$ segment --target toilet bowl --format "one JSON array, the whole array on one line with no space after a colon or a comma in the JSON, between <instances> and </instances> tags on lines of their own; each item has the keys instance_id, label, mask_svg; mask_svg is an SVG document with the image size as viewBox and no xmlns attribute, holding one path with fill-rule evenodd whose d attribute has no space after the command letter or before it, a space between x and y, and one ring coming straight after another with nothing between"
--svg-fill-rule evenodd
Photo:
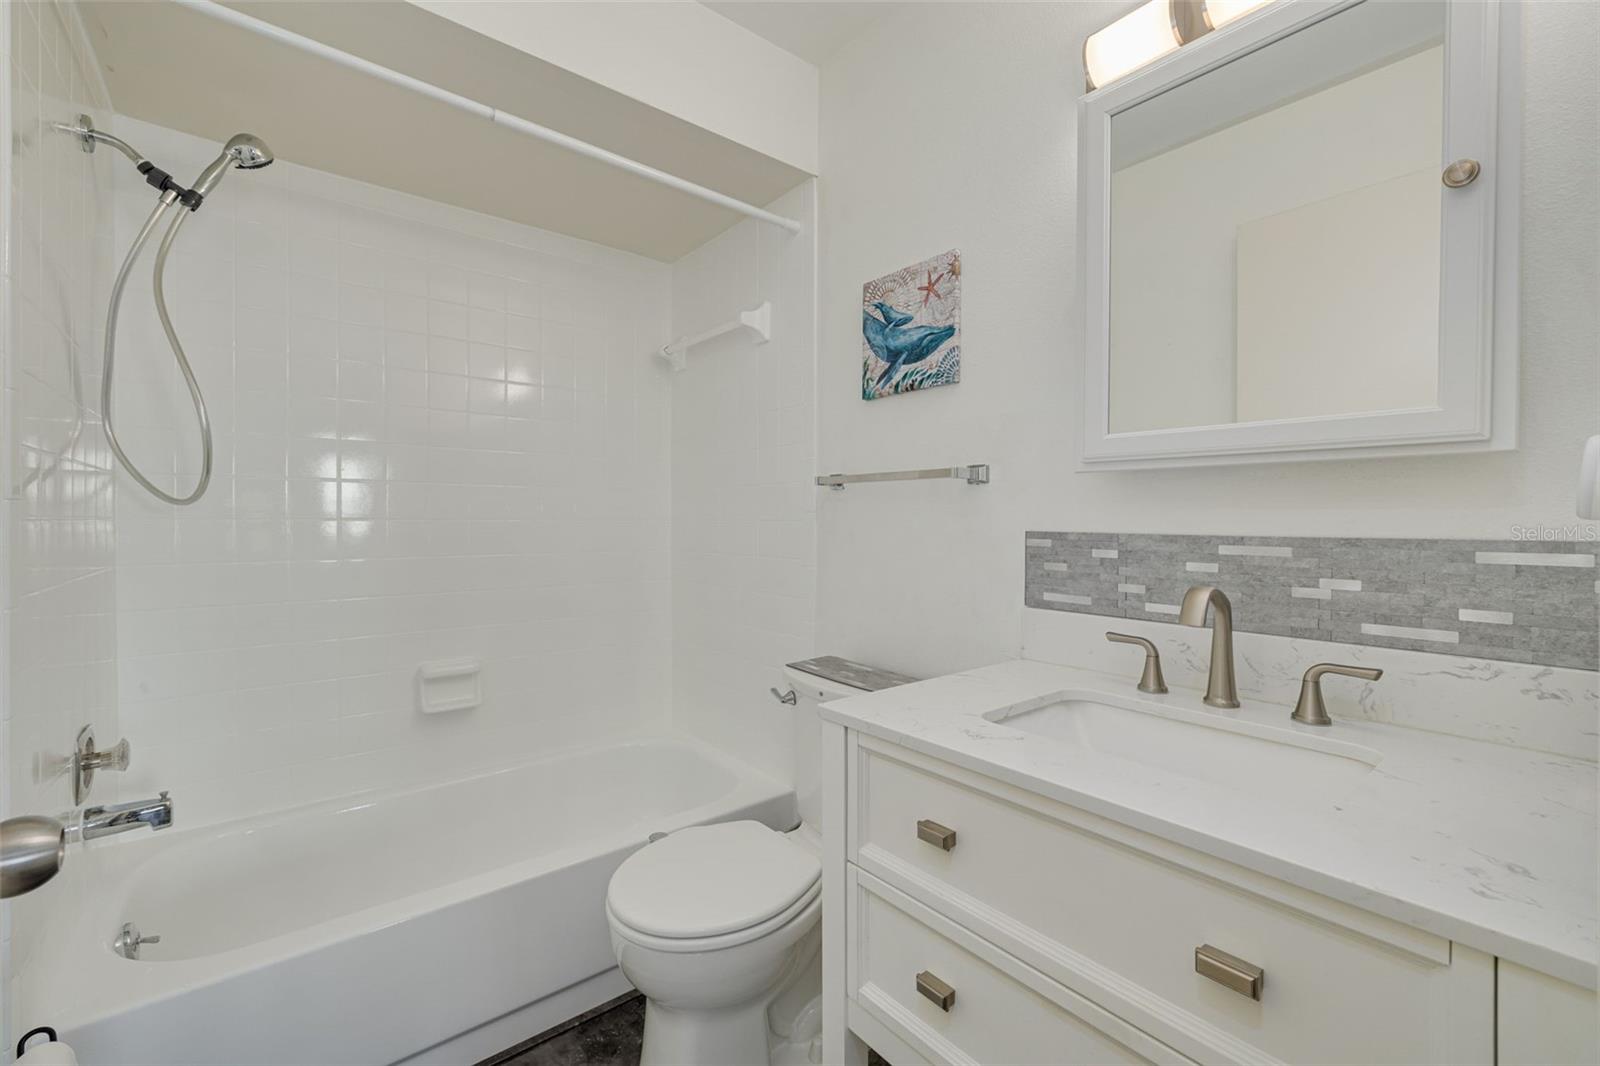
<instances>
[{"instance_id":1,"label":"toilet bowl","mask_svg":"<svg viewBox=\"0 0 1600 1066\"><path fill-rule=\"evenodd\" d=\"M820 924L821 722L817 711L822 702L913 680L838 659L816 659L783 668L789 693L773 693L793 708L794 781L800 826L785 834L751 821L686 828L646 845L619 866L608 889L607 912L614 948L623 974L647 997L642 1066L776 1066L820 1062L821 999Z\"/></svg>"},{"instance_id":2,"label":"toilet bowl","mask_svg":"<svg viewBox=\"0 0 1600 1066\"><path fill-rule=\"evenodd\" d=\"M647 998L642 1065L688 1064L769 1064L780 1044L803 1044L816 1034L795 1031L795 1018L768 1017L775 1004L796 1001L785 994L809 974L815 983L820 942L820 860L813 847L753 821L686 828L640 850L617 869L608 891L607 910L613 945L622 972ZM801 993L799 1012L804 1012L810 998Z\"/></svg>"}]
</instances>

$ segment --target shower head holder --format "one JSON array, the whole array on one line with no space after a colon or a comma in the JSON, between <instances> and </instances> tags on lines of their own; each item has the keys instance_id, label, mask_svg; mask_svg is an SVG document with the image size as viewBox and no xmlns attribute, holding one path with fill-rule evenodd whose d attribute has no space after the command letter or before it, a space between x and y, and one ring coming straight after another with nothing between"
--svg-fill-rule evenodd
<instances>
[{"instance_id":1,"label":"shower head holder","mask_svg":"<svg viewBox=\"0 0 1600 1066\"><path fill-rule=\"evenodd\" d=\"M197 211L203 202L204 196L192 189L186 188L172 179L168 173L147 160L138 163L138 169L144 177L147 184L163 193L171 192L175 194L177 199L192 211Z\"/></svg>"}]
</instances>

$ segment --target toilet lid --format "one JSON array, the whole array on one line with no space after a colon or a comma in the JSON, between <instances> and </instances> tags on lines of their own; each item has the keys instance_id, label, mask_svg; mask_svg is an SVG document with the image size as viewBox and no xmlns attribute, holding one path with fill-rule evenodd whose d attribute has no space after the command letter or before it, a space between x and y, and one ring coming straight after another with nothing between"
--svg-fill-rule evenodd
<instances>
[{"instance_id":1,"label":"toilet lid","mask_svg":"<svg viewBox=\"0 0 1600 1066\"><path fill-rule=\"evenodd\" d=\"M608 903L615 918L639 932L666 938L697 938L720 935L750 928L779 914L809 892L820 880L821 864L814 855L759 822L741 821L682 829L637 851L620 865L609 884Z\"/></svg>"}]
</instances>

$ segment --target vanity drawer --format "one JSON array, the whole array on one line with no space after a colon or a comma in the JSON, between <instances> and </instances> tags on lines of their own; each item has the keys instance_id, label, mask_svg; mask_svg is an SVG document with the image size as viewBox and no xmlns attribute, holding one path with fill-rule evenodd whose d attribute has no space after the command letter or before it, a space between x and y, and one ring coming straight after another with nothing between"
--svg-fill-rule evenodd
<instances>
[{"instance_id":1,"label":"vanity drawer","mask_svg":"<svg viewBox=\"0 0 1600 1066\"><path fill-rule=\"evenodd\" d=\"M1187 1059L882 882L851 867L849 930L854 952L850 961L850 986L856 1003L931 1061L959 1063L1189 1063Z\"/></svg>"},{"instance_id":2,"label":"vanity drawer","mask_svg":"<svg viewBox=\"0 0 1600 1066\"><path fill-rule=\"evenodd\" d=\"M852 759L850 857L861 867L1186 1055L1205 1061L1384 1062L1491 1062L1493 959L1422 932L1059 803L876 740L858 736ZM1248 975L1207 963L1198 973L1196 950L1206 945L1264 970L1259 999L1249 998ZM919 832L918 822L935 822L938 830Z\"/></svg>"}]
</instances>

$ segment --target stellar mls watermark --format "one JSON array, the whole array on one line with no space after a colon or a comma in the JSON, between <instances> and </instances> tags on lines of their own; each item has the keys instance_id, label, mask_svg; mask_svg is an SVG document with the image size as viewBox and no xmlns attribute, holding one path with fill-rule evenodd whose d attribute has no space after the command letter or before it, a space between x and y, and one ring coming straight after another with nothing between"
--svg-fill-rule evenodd
<instances>
[{"instance_id":1,"label":"stellar mls watermark","mask_svg":"<svg viewBox=\"0 0 1600 1066\"><path fill-rule=\"evenodd\" d=\"M1515 524L1510 527L1510 539L1514 541L1535 541L1550 542L1573 541L1594 543L1600 541L1600 525L1577 523L1565 525L1554 525L1540 523L1527 525Z\"/></svg>"}]
</instances>

